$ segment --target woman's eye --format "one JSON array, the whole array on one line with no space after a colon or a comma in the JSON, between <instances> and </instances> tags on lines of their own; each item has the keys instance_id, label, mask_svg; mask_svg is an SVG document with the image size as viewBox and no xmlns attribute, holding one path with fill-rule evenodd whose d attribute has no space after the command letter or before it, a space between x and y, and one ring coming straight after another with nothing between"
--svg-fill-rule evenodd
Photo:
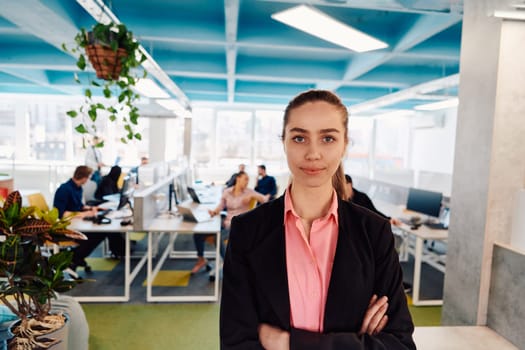
<instances>
[{"instance_id":1,"label":"woman's eye","mask_svg":"<svg viewBox=\"0 0 525 350\"><path fill-rule=\"evenodd\" d=\"M331 136L324 136L322 140L324 141L322 142L329 143L334 142L335 140L335 138Z\"/></svg>"},{"instance_id":2,"label":"woman's eye","mask_svg":"<svg viewBox=\"0 0 525 350\"><path fill-rule=\"evenodd\" d=\"M305 140L306 139L302 136L295 136L291 138L293 139L292 140L295 142L299 143L303 143Z\"/></svg>"}]
</instances>

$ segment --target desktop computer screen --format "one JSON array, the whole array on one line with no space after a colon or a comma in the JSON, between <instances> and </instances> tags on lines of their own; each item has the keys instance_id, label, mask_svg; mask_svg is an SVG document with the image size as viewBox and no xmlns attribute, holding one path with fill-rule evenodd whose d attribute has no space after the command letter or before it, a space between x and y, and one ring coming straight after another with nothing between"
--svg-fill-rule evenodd
<instances>
[{"instance_id":1,"label":"desktop computer screen","mask_svg":"<svg viewBox=\"0 0 525 350\"><path fill-rule=\"evenodd\" d=\"M133 209L132 206L131 199L133 195L134 191L135 177L127 176L124 179L123 185L120 191L120 195L119 204L117 208L117 210L119 210L123 208L126 204L129 204L130 208Z\"/></svg>"},{"instance_id":2,"label":"desktop computer screen","mask_svg":"<svg viewBox=\"0 0 525 350\"><path fill-rule=\"evenodd\" d=\"M442 193L438 192L429 191L413 188L409 188L408 198L406 205L406 209L421 213L433 217L439 217L441 208L441 205L443 197Z\"/></svg>"}]
</instances>

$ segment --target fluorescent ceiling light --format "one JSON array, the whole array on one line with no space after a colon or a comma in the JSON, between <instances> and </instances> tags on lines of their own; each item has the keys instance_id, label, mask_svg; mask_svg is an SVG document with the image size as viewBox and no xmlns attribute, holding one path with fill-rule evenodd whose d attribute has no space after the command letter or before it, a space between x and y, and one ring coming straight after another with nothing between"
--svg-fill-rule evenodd
<instances>
[{"instance_id":1,"label":"fluorescent ceiling light","mask_svg":"<svg viewBox=\"0 0 525 350\"><path fill-rule=\"evenodd\" d=\"M314 8L304 5L300 5L289 9L272 14L271 17L276 20L325 40L352 50L358 52L362 52L380 49L388 47L386 43L376 39L343 23L336 20L322 12Z\"/></svg>"},{"instance_id":2,"label":"fluorescent ceiling light","mask_svg":"<svg viewBox=\"0 0 525 350\"><path fill-rule=\"evenodd\" d=\"M135 87L138 92L142 95L149 98L167 98L171 97L152 80L147 78L145 79L139 79Z\"/></svg>"},{"instance_id":3,"label":"fluorescent ceiling light","mask_svg":"<svg viewBox=\"0 0 525 350\"><path fill-rule=\"evenodd\" d=\"M457 107L459 102L458 98L457 97L455 98L451 98L446 100L435 102L419 105L414 107L414 109L418 110L429 111L439 110L448 108Z\"/></svg>"},{"instance_id":4,"label":"fluorescent ceiling light","mask_svg":"<svg viewBox=\"0 0 525 350\"><path fill-rule=\"evenodd\" d=\"M494 16L499 18L515 20L525 20L525 12L523 11L494 11Z\"/></svg>"},{"instance_id":5,"label":"fluorescent ceiling light","mask_svg":"<svg viewBox=\"0 0 525 350\"><path fill-rule=\"evenodd\" d=\"M177 100L171 99L157 99L156 102L163 107L173 112L178 116L181 116L185 118L191 118L191 113L180 104Z\"/></svg>"}]
</instances>

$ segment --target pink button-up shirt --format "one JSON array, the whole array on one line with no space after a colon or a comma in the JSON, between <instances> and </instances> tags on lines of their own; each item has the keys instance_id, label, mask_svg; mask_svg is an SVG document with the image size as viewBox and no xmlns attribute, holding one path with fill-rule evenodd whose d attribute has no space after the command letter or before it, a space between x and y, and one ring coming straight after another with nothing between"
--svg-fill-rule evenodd
<instances>
[{"instance_id":1,"label":"pink button-up shirt","mask_svg":"<svg viewBox=\"0 0 525 350\"><path fill-rule=\"evenodd\" d=\"M309 242L307 239L300 218L294 210L290 194L287 189L285 196L285 226L286 258L290 304L291 326L297 328L317 332L322 332L326 300L336 248L338 233L338 217L337 213L338 203L335 189L332 198L332 202L328 214L324 217L314 220L311 228Z\"/></svg>"}]
</instances>

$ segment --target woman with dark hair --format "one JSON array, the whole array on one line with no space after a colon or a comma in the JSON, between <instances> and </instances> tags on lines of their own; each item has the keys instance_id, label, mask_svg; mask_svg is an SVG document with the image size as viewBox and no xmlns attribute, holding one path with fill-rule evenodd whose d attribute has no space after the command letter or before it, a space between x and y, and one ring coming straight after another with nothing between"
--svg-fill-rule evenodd
<instances>
[{"instance_id":1,"label":"woman with dark hair","mask_svg":"<svg viewBox=\"0 0 525 350\"><path fill-rule=\"evenodd\" d=\"M348 111L335 94L324 90L309 90L295 97L285 109L282 137L283 144L291 176L290 184L283 196L232 219L225 261L220 314L220 329L221 349L416 349L411 335L414 329L402 285L402 275L389 222L385 219L346 200L345 179L341 162L348 144Z\"/></svg>"},{"instance_id":2,"label":"woman with dark hair","mask_svg":"<svg viewBox=\"0 0 525 350\"><path fill-rule=\"evenodd\" d=\"M100 182L96 190L94 195L96 199L103 199L103 196L118 193L119 189L117 184L122 172L121 168L118 166L113 166L108 174L109 175L104 176Z\"/></svg>"}]
</instances>

